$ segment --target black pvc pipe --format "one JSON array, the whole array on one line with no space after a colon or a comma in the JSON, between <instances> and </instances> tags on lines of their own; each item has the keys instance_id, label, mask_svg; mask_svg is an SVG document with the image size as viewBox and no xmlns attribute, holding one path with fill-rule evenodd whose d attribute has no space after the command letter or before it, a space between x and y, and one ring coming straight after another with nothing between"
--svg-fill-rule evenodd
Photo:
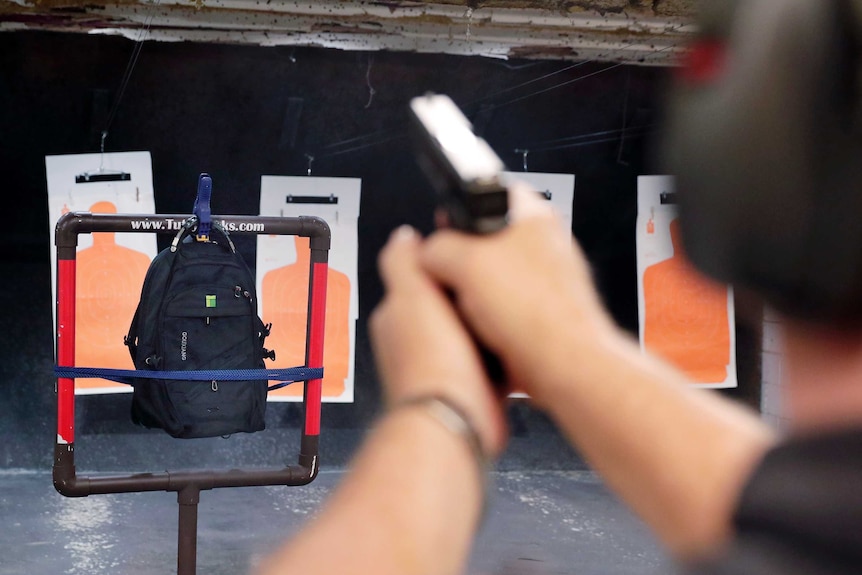
<instances>
[{"instance_id":1,"label":"black pvc pipe","mask_svg":"<svg viewBox=\"0 0 862 575\"><path fill-rule=\"evenodd\" d=\"M145 215L92 213L88 212L67 212L57 222L55 232L55 243L59 251L77 247L77 237L80 233L103 232L147 233L175 234L181 229L183 222L191 216L187 214ZM230 234L259 234L293 235L311 238L311 248L317 250L329 250L331 241L331 232L328 224L321 218L314 216L285 217L269 216L213 215L212 219L221 223ZM69 255L59 255L60 259L73 259Z\"/></svg>"},{"instance_id":2,"label":"black pvc pipe","mask_svg":"<svg viewBox=\"0 0 862 575\"><path fill-rule=\"evenodd\" d=\"M234 487L282 485L295 486L308 484L315 478L318 472L317 454L300 454L300 465L274 469L245 469L188 471L153 473L141 473L124 476L106 476L105 477L77 476L74 461L74 445L57 445L55 449L55 460L53 470L53 482L57 491L68 497L83 497L94 494L141 492L145 491L174 491L179 492L191 485L195 485L200 490Z\"/></svg>"},{"instance_id":3,"label":"black pvc pipe","mask_svg":"<svg viewBox=\"0 0 862 575\"><path fill-rule=\"evenodd\" d=\"M196 575L197 536L198 504L199 502L200 490L197 485L189 484L178 492L177 498L179 510L178 517L177 575Z\"/></svg>"}]
</instances>

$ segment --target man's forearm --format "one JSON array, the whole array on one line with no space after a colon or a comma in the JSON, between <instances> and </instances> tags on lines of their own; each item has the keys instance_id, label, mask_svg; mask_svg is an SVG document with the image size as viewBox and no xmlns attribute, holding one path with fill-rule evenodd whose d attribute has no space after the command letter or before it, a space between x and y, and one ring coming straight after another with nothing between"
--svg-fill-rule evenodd
<instances>
[{"instance_id":1,"label":"man's forearm","mask_svg":"<svg viewBox=\"0 0 862 575\"><path fill-rule=\"evenodd\" d=\"M377 575L454 574L462 570L479 517L482 499L483 478L467 443L463 438L447 429L421 408L412 406L399 408L381 420L365 443L344 480L315 520L266 562L259 575L277 575L289 573L351 575L373 573Z\"/></svg>"},{"instance_id":2,"label":"man's forearm","mask_svg":"<svg viewBox=\"0 0 862 575\"><path fill-rule=\"evenodd\" d=\"M774 434L756 415L708 390L691 388L680 373L655 358L642 354L635 341L620 333L614 333L585 347L582 342L569 342L570 352L551 361L548 372L555 384L543 387L552 391L553 399L543 398L548 411L591 465L604 476L609 486L641 516L676 555L686 559L713 552L731 533L730 522L739 491L753 466L774 441ZM589 357L574 358L571 349L590 349Z\"/></svg>"}]
</instances>

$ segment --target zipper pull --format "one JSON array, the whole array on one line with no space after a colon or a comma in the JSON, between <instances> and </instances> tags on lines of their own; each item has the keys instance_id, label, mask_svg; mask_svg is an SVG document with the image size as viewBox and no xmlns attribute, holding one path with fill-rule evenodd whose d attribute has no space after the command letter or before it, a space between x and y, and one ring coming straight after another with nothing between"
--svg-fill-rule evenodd
<instances>
[{"instance_id":1,"label":"zipper pull","mask_svg":"<svg viewBox=\"0 0 862 575\"><path fill-rule=\"evenodd\" d=\"M251 294L249 290L244 290L241 286L237 285L234 288L234 297L238 298L243 297L251 301Z\"/></svg>"}]
</instances>

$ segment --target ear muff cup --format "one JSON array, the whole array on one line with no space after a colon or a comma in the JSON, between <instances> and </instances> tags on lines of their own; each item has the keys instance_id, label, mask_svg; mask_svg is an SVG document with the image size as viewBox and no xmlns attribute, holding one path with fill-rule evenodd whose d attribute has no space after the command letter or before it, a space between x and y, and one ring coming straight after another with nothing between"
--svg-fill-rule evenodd
<instances>
[{"instance_id":1,"label":"ear muff cup","mask_svg":"<svg viewBox=\"0 0 862 575\"><path fill-rule=\"evenodd\" d=\"M682 235L687 254L698 267L713 277L760 294L767 303L785 313L804 319L862 323L862 136L860 125L858 18L850 1L820 0L748 0L727 11L728 25L703 26L702 30L729 30L728 36L698 39L722 44L724 57L714 76L692 80L684 72L673 85L667 103L665 132L661 147L664 171L676 176Z\"/></svg>"}]
</instances>

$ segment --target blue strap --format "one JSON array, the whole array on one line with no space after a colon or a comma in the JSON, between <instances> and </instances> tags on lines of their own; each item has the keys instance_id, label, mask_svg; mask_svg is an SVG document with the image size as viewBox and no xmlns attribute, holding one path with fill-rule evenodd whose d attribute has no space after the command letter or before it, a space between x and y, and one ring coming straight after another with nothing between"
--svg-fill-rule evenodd
<instances>
[{"instance_id":1,"label":"blue strap","mask_svg":"<svg viewBox=\"0 0 862 575\"><path fill-rule=\"evenodd\" d=\"M208 240L211 226L211 218L210 203L212 188L212 180L208 173L201 173L199 177L197 193L193 208L193 213L197 218L198 228L196 234L197 239L202 240Z\"/></svg>"},{"instance_id":2,"label":"blue strap","mask_svg":"<svg viewBox=\"0 0 862 575\"><path fill-rule=\"evenodd\" d=\"M102 378L133 386L137 379L169 379L199 381L236 381L270 379L281 379L280 383L270 386L268 390L277 389L298 381L304 381L323 378L323 368L310 368L302 366L290 368L272 369L203 370L176 371L133 370L64 366L54 366L54 372L57 377L70 378Z\"/></svg>"}]
</instances>

